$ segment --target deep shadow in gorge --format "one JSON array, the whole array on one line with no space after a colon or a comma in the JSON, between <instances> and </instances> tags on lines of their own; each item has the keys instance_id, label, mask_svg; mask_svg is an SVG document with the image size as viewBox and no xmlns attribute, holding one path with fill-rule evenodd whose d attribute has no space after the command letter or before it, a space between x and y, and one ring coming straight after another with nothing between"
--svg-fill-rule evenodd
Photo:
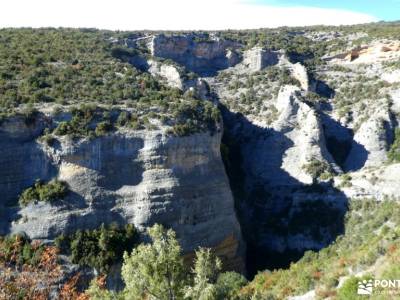
<instances>
[{"instance_id":1,"label":"deep shadow in gorge","mask_svg":"<svg viewBox=\"0 0 400 300\"><path fill-rule=\"evenodd\" d=\"M291 176L281 168L284 152L294 144L281 132L256 126L240 113L232 113L225 106L220 105L225 127L222 143L222 153L226 169L235 201L235 206L247 247L246 264L249 278L253 278L257 271L270 270L289 267L290 263L299 260L307 250L319 250L327 246L335 240L337 236L344 232L344 216L347 210L347 199L342 192L333 187L332 182L316 183L309 185L304 184Z\"/></svg>"}]
</instances>

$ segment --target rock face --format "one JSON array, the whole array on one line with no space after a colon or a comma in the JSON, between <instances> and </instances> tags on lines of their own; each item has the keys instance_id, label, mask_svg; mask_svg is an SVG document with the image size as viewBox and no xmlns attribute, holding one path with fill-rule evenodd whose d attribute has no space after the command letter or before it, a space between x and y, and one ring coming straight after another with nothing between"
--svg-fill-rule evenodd
<instances>
[{"instance_id":1,"label":"rock face","mask_svg":"<svg viewBox=\"0 0 400 300\"><path fill-rule=\"evenodd\" d=\"M33 238L51 240L60 234L99 227L103 223L133 223L140 231L157 222L175 229L187 258L191 257L198 246L212 247L228 269L243 270L244 244L234 207L237 211L248 247L247 260L256 260L258 270L286 265L270 261L285 258L292 262L291 254L324 248L343 232L343 219L349 198L397 198L400 187L400 164L387 164L387 153L393 142L395 129L400 121L400 90L396 60L400 57L399 43L377 43L332 57L330 52L325 58L331 63L320 65L310 74L304 64L291 62L306 59L301 54L285 54L284 50L272 51L257 47L243 51L244 45L205 34L186 34L178 35L157 34L128 39L125 44L131 48L147 44L153 57L138 51L126 60L144 72L148 72L166 84L202 99L209 99L220 105L224 118L226 155L224 168L220 153L222 132L197 134L185 137L174 137L160 130L138 131L123 129L99 138L74 141L62 137L50 148L37 138L53 119L42 114L33 120L15 117L0 124L0 189L3 193L0 202L0 235L24 231ZM46 181L55 178L67 182L71 191L66 198L53 204L37 203L20 209L16 202L19 194L39 178ZM298 81L300 87L285 85L286 79L273 74L276 70ZM331 40L336 33L315 33L314 40ZM271 66L273 72L261 71ZM365 81L369 87L358 86ZM376 82L378 77L386 82ZM230 182L225 173L226 167Z\"/></svg>"},{"instance_id":2,"label":"rock face","mask_svg":"<svg viewBox=\"0 0 400 300\"><path fill-rule=\"evenodd\" d=\"M15 117L4 121L0 127L0 142L1 146L0 167L0 188L2 195L0 205L11 205L23 188L32 184L36 178L41 178L45 180L55 175L56 171L52 163L43 152L40 145L36 139L42 132L46 125L50 120L42 116L31 121L26 120L22 117Z\"/></svg>"},{"instance_id":3,"label":"rock face","mask_svg":"<svg viewBox=\"0 0 400 300\"><path fill-rule=\"evenodd\" d=\"M346 170L356 170L362 167L374 167L382 165L383 163L387 161L387 151L392 143L394 138L393 134L396 122L391 114L388 110L384 108L378 111L362 124L360 128L357 131L354 137L354 141L346 162ZM364 155L360 155L360 148L366 154Z\"/></svg>"},{"instance_id":4,"label":"rock face","mask_svg":"<svg viewBox=\"0 0 400 300\"><path fill-rule=\"evenodd\" d=\"M176 231L184 252L192 252L200 246L216 248L227 262L227 265L237 270L244 270L243 262L244 246L242 241L240 227L235 215L233 200L220 155L220 146L221 132L212 135L208 133L198 134L186 137L173 137L158 131L121 131L92 140L72 141L64 137L53 147L46 146L35 141L35 133L40 132L40 127L33 126L27 133L26 139L22 139L19 131L19 141L11 141L17 130L28 131L20 124L12 125L8 123L1 125L2 133L11 140L1 139L3 143L1 161L2 166L1 183L7 197L3 197L1 203L5 210L7 222L2 223L0 228L1 234L25 231L33 239L53 239L61 233L70 233L80 229L94 229L105 223L115 222L120 224L131 223L141 230L155 223L160 223L172 228ZM31 204L24 208L10 207L5 208L7 200L16 199L21 190L33 183L36 178L48 179L54 176L67 182L71 191L65 199L51 205L47 203Z\"/></svg>"},{"instance_id":5,"label":"rock face","mask_svg":"<svg viewBox=\"0 0 400 300\"><path fill-rule=\"evenodd\" d=\"M380 61L384 61L396 59L400 58L400 43L397 41L393 41L389 43L377 41L369 45L365 45L351 50L345 53L336 56L331 58L336 62L346 61L346 62L355 64L370 63L374 63Z\"/></svg>"},{"instance_id":6,"label":"rock face","mask_svg":"<svg viewBox=\"0 0 400 300\"><path fill-rule=\"evenodd\" d=\"M168 36L161 34L153 37L153 38L149 44L150 51L153 56L172 60L186 67L190 71L194 72L202 76L209 76L214 74L219 70L233 66L240 61L240 57L234 50L240 47L240 45L234 42L213 38L205 37L202 39L196 39L194 35Z\"/></svg>"},{"instance_id":7,"label":"rock face","mask_svg":"<svg viewBox=\"0 0 400 300\"><path fill-rule=\"evenodd\" d=\"M181 75L177 67L172 65L164 64L153 60L149 60L148 63L149 67L148 72L155 76L159 76L165 79L166 80L168 85L179 89L182 90L184 89L184 82L181 77Z\"/></svg>"},{"instance_id":8,"label":"rock face","mask_svg":"<svg viewBox=\"0 0 400 300\"><path fill-rule=\"evenodd\" d=\"M297 80L300 84L300 87L305 91L316 91L318 83L315 81L311 80L311 79L308 74L307 69L304 65L299 62L293 64L285 54L281 52L276 52L279 53L279 65L288 69L292 77Z\"/></svg>"},{"instance_id":9,"label":"rock face","mask_svg":"<svg viewBox=\"0 0 400 300\"><path fill-rule=\"evenodd\" d=\"M330 243L340 231L340 221L345 211L346 199L342 193L336 189L328 182L320 183L320 188L313 189L313 183L319 180L307 169L307 165L317 162L333 174L341 174L341 169L335 162L327 148L322 123L315 108L302 99L304 92L296 86L283 86L280 91L275 104L278 116L276 121L270 126L257 125L245 117L239 114L224 113L227 130L226 143L230 145L236 155L232 160L240 162L241 167L239 171L230 169L231 184L241 206L239 212L249 249L250 269L252 264L251 257L257 256L256 264L262 264L263 257L274 257L272 253L280 253L275 259L289 257L291 252L300 252L310 249L319 249ZM319 206L318 212L337 216L337 222L316 226L317 219L300 222L297 218L310 213L307 209L307 202L313 207ZM323 238L318 238L311 233L320 230ZM273 267L274 263L272 258L266 265ZM297 225L291 225L293 221Z\"/></svg>"},{"instance_id":10,"label":"rock face","mask_svg":"<svg viewBox=\"0 0 400 300\"><path fill-rule=\"evenodd\" d=\"M400 82L400 70L396 70L382 74L381 78L383 78L381 79L390 83L393 83Z\"/></svg>"},{"instance_id":11,"label":"rock face","mask_svg":"<svg viewBox=\"0 0 400 300\"><path fill-rule=\"evenodd\" d=\"M284 153L281 167L292 177L303 183L309 184L313 182L313 178L306 171L304 167L313 160L322 162L331 167L335 172L340 173L340 169L336 164L326 147L325 137L322 127L315 110L307 104L301 100L300 88L293 86L285 86L281 88L278 96L276 105L279 115L278 119L273 125L274 131L279 132L284 135L291 146L286 149L281 149ZM275 166L277 169L281 166Z\"/></svg>"},{"instance_id":12,"label":"rock face","mask_svg":"<svg viewBox=\"0 0 400 300\"><path fill-rule=\"evenodd\" d=\"M299 81L301 86L303 90L308 91L310 88L310 81L308 76L307 69L300 63L296 63L291 66L291 72L293 77Z\"/></svg>"},{"instance_id":13,"label":"rock face","mask_svg":"<svg viewBox=\"0 0 400 300\"><path fill-rule=\"evenodd\" d=\"M278 119L274 123L271 128L265 128L265 136L262 138L255 137L254 144L248 143L242 147L244 163L251 174L251 178L259 178L273 186L279 186L309 184L313 183L313 178L311 174L307 172L305 166L314 160L324 163L333 172L341 173L341 169L336 164L326 147L326 142L322 127L315 110L307 104L301 100L300 88L293 86L284 86L280 90L276 105L279 115Z\"/></svg>"},{"instance_id":14,"label":"rock face","mask_svg":"<svg viewBox=\"0 0 400 300\"><path fill-rule=\"evenodd\" d=\"M243 228L250 250L248 254L252 256L257 251L277 252L284 256L291 251L300 252L310 249L319 249L330 243L342 230L341 226L348 198L367 196L383 199L385 195L394 195L390 183L398 180L393 174L397 168L382 168L382 182L374 180L374 175L367 175L367 179L363 178L369 168L379 168L387 162L387 152L393 141L393 133L398 123L400 109L398 92L390 91L391 102L376 97L374 105L366 105L368 112L361 118L361 108L351 108L351 115L342 120L339 116L336 101L343 101L335 94L340 94L341 88L332 89L334 79L343 78L338 74L355 76L352 72L367 76L368 72L378 75L389 83L397 83L397 71L390 68L375 74L375 68L365 72L359 70L358 62L370 63L374 59L381 61L396 59L399 52L397 44L374 44L327 60L345 65L330 71L330 65L316 69L312 75L301 62L305 57L280 51L271 51L258 47L243 51L242 58L236 53L244 47L208 36L195 36L191 35L173 36L158 35L153 38L150 47L153 55L166 59L171 59L177 64L206 78L213 92L214 100L223 102L226 131L225 141L234 158L227 165ZM271 66L286 71L299 82L300 87L276 85L273 81L266 83L261 71ZM328 224L316 218L315 223L298 220L313 213L315 207L328 218L334 214L336 219ZM353 187L343 187L341 183L342 172L354 172ZM158 70L158 74L168 79L170 84L174 84L176 77L174 72L165 72ZM220 88L235 80L237 84L230 89ZM369 184L371 180L386 192L382 193ZM221 78L213 77L219 71L228 68ZM251 85L245 77L252 77Z\"/></svg>"},{"instance_id":15,"label":"rock face","mask_svg":"<svg viewBox=\"0 0 400 300\"><path fill-rule=\"evenodd\" d=\"M179 89L183 91L191 91L196 96L200 99L208 99L209 89L208 84L202 79L197 77L193 78L187 78L187 76L183 75L183 71L177 66L172 65L160 62L153 60L148 60L147 63L149 67L148 72L157 77L161 77L161 79L165 81L166 84L174 88Z\"/></svg>"},{"instance_id":16,"label":"rock face","mask_svg":"<svg viewBox=\"0 0 400 300\"><path fill-rule=\"evenodd\" d=\"M265 50L260 47L255 47L251 49L244 52L242 65L249 71L252 72L259 71L265 68L265 67L278 64L279 60L279 55L277 52L269 51Z\"/></svg>"},{"instance_id":17,"label":"rock face","mask_svg":"<svg viewBox=\"0 0 400 300\"><path fill-rule=\"evenodd\" d=\"M0 201L0 234L5 234L9 225L8 214L5 207L14 206L17 198L22 189L33 184L36 178L49 179L56 174L56 170L51 161L47 159L40 146L34 139L41 133L48 119L41 117L32 122L27 122L21 117L16 117L5 121L1 124L0 131L0 143L1 147L0 154L0 191L3 193Z\"/></svg>"},{"instance_id":18,"label":"rock face","mask_svg":"<svg viewBox=\"0 0 400 300\"><path fill-rule=\"evenodd\" d=\"M388 198L399 200L400 178L400 164L393 164L385 167L373 168L368 169L351 173L351 183L344 187L343 190L344 194L349 198L360 199L373 198L382 201ZM341 181L337 179L335 184L340 185Z\"/></svg>"}]
</instances>

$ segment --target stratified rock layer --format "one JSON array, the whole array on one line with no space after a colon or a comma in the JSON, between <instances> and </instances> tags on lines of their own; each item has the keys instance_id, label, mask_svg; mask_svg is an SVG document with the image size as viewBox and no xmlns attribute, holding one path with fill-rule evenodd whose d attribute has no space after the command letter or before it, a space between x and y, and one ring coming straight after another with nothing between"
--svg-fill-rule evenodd
<instances>
[{"instance_id":1,"label":"stratified rock layer","mask_svg":"<svg viewBox=\"0 0 400 300\"><path fill-rule=\"evenodd\" d=\"M149 44L150 51L153 56L172 60L184 66L190 71L194 72L202 76L206 76L215 75L218 70L224 69L235 65L241 61L237 53L231 50L238 48L240 44L230 41L216 38L204 37L197 37L193 35L179 35L168 36L160 34L153 37L152 41Z\"/></svg>"},{"instance_id":2,"label":"stratified rock layer","mask_svg":"<svg viewBox=\"0 0 400 300\"><path fill-rule=\"evenodd\" d=\"M7 197L3 197L1 203L6 213L0 228L1 234L20 232L25 232L33 239L53 239L60 234L71 233L77 230L98 228L102 223L130 223L142 230L156 222L172 228L176 231L184 252L191 252L200 247L215 247L216 251L226 258L227 266L237 270L244 270L242 257L244 248L239 225L235 215L233 200L220 155L221 132L196 134L186 137L175 137L167 135L161 131L142 131L124 130L91 140L87 139L73 141L67 138L61 138L52 148L36 141L36 137L40 130L33 125L29 127L18 121L1 126L4 135L1 159L2 170L0 181ZM52 203L33 203L22 209L7 203L17 199L19 193L38 179L50 179L56 175L61 180L67 182L71 191L65 199ZM14 135L18 135L18 140L12 140Z\"/></svg>"}]
</instances>

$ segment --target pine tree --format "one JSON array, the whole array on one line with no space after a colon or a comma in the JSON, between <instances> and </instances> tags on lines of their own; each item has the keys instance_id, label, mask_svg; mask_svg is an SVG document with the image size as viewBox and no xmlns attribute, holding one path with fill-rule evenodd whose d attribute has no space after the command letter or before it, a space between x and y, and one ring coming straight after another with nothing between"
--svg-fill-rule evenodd
<instances>
[{"instance_id":1,"label":"pine tree","mask_svg":"<svg viewBox=\"0 0 400 300\"><path fill-rule=\"evenodd\" d=\"M186 287L185 298L195 300L213 300L217 298L217 289L214 283L221 268L221 262L219 258L215 257L210 249L200 248L196 253L196 258L195 265L193 269L194 274L194 282L192 286Z\"/></svg>"},{"instance_id":2,"label":"pine tree","mask_svg":"<svg viewBox=\"0 0 400 300\"><path fill-rule=\"evenodd\" d=\"M184 283L184 277L183 262L181 256L181 250L174 231L165 229L160 225L155 225L147 230L152 242L151 244L143 244L134 249L129 256L125 251L124 258L124 263L122 267L122 276L126 286L124 293L127 299L141 299L145 297L148 299L167 300L173 300L182 299L182 294Z\"/></svg>"}]
</instances>

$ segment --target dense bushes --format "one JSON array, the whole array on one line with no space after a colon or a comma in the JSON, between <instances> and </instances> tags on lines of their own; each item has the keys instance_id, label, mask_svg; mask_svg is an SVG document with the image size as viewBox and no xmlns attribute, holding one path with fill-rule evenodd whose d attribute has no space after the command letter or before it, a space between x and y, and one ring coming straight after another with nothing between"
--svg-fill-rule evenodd
<instances>
[{"instance_id":1,"label":"dense bushes","mask_svg":"<svg viewBox=\"0 0 400 300\"><path fill-rule=\"evenodd\" d=\"M55 135L62 136L68 135L74 138L85 137L95 137L101 136L106 134L114 129L113 121L110 116L110 112L104 109L99 108L92 104L85 104L78 107L73 107L70 111L73 118L69 121L64 121L60 122L53 132Z\"/></svg>"},{"instance_id":2,"label":"dense bushes","mask_svg":"<svg viewBox=\"0 0 400 300\"><path fill-rule=\"evenodd\" d=\"M238 31L234 30L229 30L216 33L221 37L231 40L237 41L247 45L250 48L258 44L263 45L275 50L284 49L290 53L298 53L312 61L320 63L319 58L325 54L327 50L335 51L345 49L348 45L347 40L339 38L314 40L310 38L313 34L322 32L329 33L334 32L340 35L354 34L355 32L366 33L364 37L354 40L354 43L368 42L374 39L400 39L399 29L400 25L399 22L382 22L376 23L347 26L324 26L298 27L271 29L245 30Z\"/></svg>"},{"instance_id":3,"label":"dense bushes","mask_svg":"<svg viewBox=\"0 0 400 300\"><path fill-rule=\"evenodd\" d=\"M331 168L327 162L321 161L317 159L313 158L306 164L302 166L302 169L307 173L311 175L313 179L321 178L322 179L327 179L331 177Z\"/></svg>"},{"instance_id":4,"label":"dense bushes","mask_svg":"<svg viewBox=\"0 0 400 300\"><path fill-rule=\"evenodd\" d=\"M340 89L336 89L336 95L334 99L335 106L338 110L339 116L342 117L351 111L356 104L363 104L363 102L370 100L376 100L384 97L383 90L384 87L387 87L387 83L384 82L375 78L370 78L363 76L357 76L354 82L349 81L347 78L342 78L340 81ZM343 82L348 82L344 84Z\"/></svg>"},{"instance_id":5,"label":"dense bushes","mask_svg":"<svg viewBox=\"0 0 400 300\"><path fill-rule=\"evenodd\" d=\"M47 183L43 182L39 180L33 186L27 189L23 192L19 198L19 202L21 206L25 206L32 202L37 201L41 201L52 202L56 200L64 198L68 190L67 184L61 181L53 180Z\"/></svg>"},{"instance_id":6,"label":"dense bushes","mask_svg":"<svg viewBox=\"0 0 400 300\"><path fill-rule=\"evenodd\" d=\"M289 269L261 272L249 284L241 275L231 272L218 275L220 262L206 249L197 250L197 259L191 272L184 267L179 245L173 232L156 226L149 230L153 242L136 246L135 231L130 224L123 228L115 226L103 227L93 231L80 231L72 235L58 238L57 244L70 255L75 263L92 266L102 272L106 272L111 264L119 260L124 250L131 254L124 254L123 272L126 288L122 293L109 292L93 284L88 292L92 299L112 299L118 296L122 299L140 299L150 293L164 295L164 292L171 292L179 299L203 299L198 295L208 295L204 299L218 300L227 299L237 300L242 299L284 299L291 295L301 295L314 288L318 298L352 299L356 286L356 280L352 276L355 272L365 271L368 278L381 274L386 279L397 279L400 272L399 264L400 250L400 206L397 202L387 200L380 202L373 200L352 200L345 218L345 234L338 237L335 243L317 252L309 251L296 263L292 263ZM302 225L311 219L319 219L318 229L335 222L339 223L337 214L316 202L303 205L298 214L292 213L292 233L303 233ZM6 241L0 239L0 260L7 260L24 262L35 261L36 256L34 246L26 246L27 242L16 241L15 237ZM346 276L350 276L341 288L337 288L340 279ZM19 245L16 252L14 244ZM172 277L174 281L173 286L170 281Z\"/></svg>"},{"instance_id":7,"label":"dense bushes","mask_svg":"<svg viewBox=\"0 0 400 300\"><path fill-rule=\"evenodd\" d=\"M361 300L366 296L362 296L357 294L358 286L358 282L371 279L371 277L370 276L358 277L352 276L344 282L343 286L339 289L338 288L337 299L340 300Z\"/></svg>"},{"instance_id":8,"label":"dense bushes","mask_svg":"<svg viewBox=\"0 0 400 300\"><path fill-rule=\"evenodd\" d=\"M337 292L336 288L340 278L352 274L350 270L369 270L366 275L374 275L374 268L380 274L391 274L395 277L400 271L399 264L400 250L398 246L400 242L400 206L397 202L388 200L381 202L371 199L351 200L349 209L345 217L344 234L338 237L334 243L318 252L309 251L297 262L292 264L288 270L278 270L271 272L259 273L251 283L242 291L244 295L249 296L257 294L263 299L283 299L290 295L301 295L312 289L316 290L317 297L322 298L337 296L341 299L354 290L353 280ZM335 216L319 215L316 209L313 218L319 218L323 222L335 222ZM304 218L310 220L311 216L304 214ZM287 282L292 283L288 287ZM380 263L376 265L378 259Z\"/></svg>"},{"instance_id":9,"label":"dense bushes","mask_svg":"<svg viewBox=\"0 0 400 300\"><path fill-rule=\"evenodd\" d=\"M397 202L388 200L381 202L373 200L352 200L344 221L345 234L338 237L336 241L329 246L317 252L307 251L299 261L291 264L289 269L260 272L249 284L241 275L231 272L219 274L219 263L208 250L203 249L197 252L197 258L191 273L182 264L179 245L173 232L156 226L149 230L153 243L136 247L132 253L124 255L123 277L128 287L121 293L116 294L92 285L88 293L95 299L111 299L119 297L123 299L140 299L151 293L155 295L172 293L176 299L208 299L212 300L227 299L284 299L292 295L300 295L314 289L317 298L357 299L355 291L358 281L378 274L386 279L397 279L399 274L398 266L400 254L400 206ZM301 210L311 212L303 214L304 219L319 219L317 229L336 222L341 223L334 211L322 206L326 204L315 202L303 205ZM301 211L298 216L293 215L292 233L300 233L303 220L299 219ZM361 271L367 271L364 277L355 279L352 275ZM345 276L351 277L338 289L339 280ZM173 284L167 284L173 278ZM326 214L320 215L323 210Z\"/></svg>"},{"instance_id":10,"label":"dense bushes","mask_svg":"<svg viewBox=\"0 0 400 300\"><path fill-rule=\"evenodd\" d=\"M192 269L190 270L185 266L179 243L174 232L156 224L147 230L152 242L145 244L141 244L129 254L125 252L122 270L122 277L125 283L125 289L119 293L109 291L100 285L98 281L93 281L87 293L92 300L115 299L124 299L135 300L146 299L169 300L173 299L180 300L184 299L193 300L222 300L229 299L234 300L239 299L239 291L246 283L245 277L232 272L220 274L221 262L209 249L201 248L196 251Z\"/></svg>"},{"instance_id":11,"label":"dense bushes","mask_svg":"<svg viewBox=\"0 0 400 300\"><path fill-rule=\"evenodd\" d=\"M37 104L47 102L56 102L64 106L89 103L108 105L119 105L129 108L134 117L131 123L133 129L155 128L153 123L149 122L149 113L155 119L164 119L163 123L168 122L177 125L176 132L184 135L208 129L208 102L199 102L192 98L183 99L183 91L163 85L149 73L140 71L128 63L131 57L139 54L146 56L146 51L140 47L132 50L123 43L126 33L106 31L69 29L0 29L0 36L0 113L0 117L7 117L19 111L21 104ZM98 118L96 109L79 109L73 113L73 120L60 123L54 133L58 135L69 135L75 137L95 136L102 135L113 129L110 120ZM192 105L192 101L198 112L189 116L180 113L179 109L184 105ZM179 122L175 123L175 114L179 114ZM98 128L90 123L98 120Z\"/></svg>"},{"instance_id":12,"label":"dense bushes","mask_svg":"<svg viewBox=\"0 0 400 300\"><path fill-rule=\"evenodd\" d=\"M76 233L69 235L62 235L57 238L56 241L57 246L61 249L61 251L70 255L73 263L94 267L101 272L106 272L111 265L121 260L124 251L131 251L135 246L138 241L138 234L133 225L129 224L123 227L113 224L109 226L102 225L99 229L93 230L77 231Z\"/></svg>"},{"instance_id":13,"label":"dense bushes","mask_svg":"<svg viewBox=\"0 0 400 300\"><path fill-rule=\"evenodd\" d=\"M193 100L190 102L184 102L179 105L176 110L174 114L174 118L176 122L171 132L172 133L178 136L185 136L194 133L207 130L214 131L218 122L220 121L220 113L216 106L209 102L198 100Z\"/></svg>"},{"instance_id":14,"label":"dense bushes","mask_svg":"<svg viewBox=\"0 0 400 300\"><path fill-rule=\"evenodd\" d=\"M260 71L254 72L250 74L237 74L227 71L220 73L217 78L222 85L223 89L222 93L230 96L221 97L220 101L229 109L235 112L239 112L248 116L253 115L258 117L263 116L263 120L270 124L278 118L278 113L274 105L272 100L277 97L281 86L290 85L300 86L300 82L294 78L288 68L280 66L270 66Z\"/></svg>"},{"instance_id":15,"label":"dense bushes","mask_svg":"<svg viewBox=\"0 0 400 300\"><path fill-rule=\"evenodd\" d=\"M0 237L0 263L10 266L14 265L21 266L25 264L30 265L37 265L39 262L44 248L45 247L38 242L31 242L29 239L22 235L10 235L12 236Z\"/></svg>"},{"instance_id":16,"label":"dense bushes","mask_svg":"<svg viewBox=\"0 0 400 300\"><path fill-rule=\"evenodd\" d=\"M226 272L219 275L216 282L217 290L217 295L216 300L223 300L227 299L232 300L240 300L240 291L247 283L246 278L242 275L238 273L234 272Z\"/></svg>"},{"instance_id":17,"label":"dense bushes","mask_svg":"<svg viewBox=\"0 0 400 300\"><path fill-rule=\"evenodd\" d=\"M139 72L119 60L122 50L131 54L129 49L123 49L117 50L108 40L113 33L111 32L97 31L85 32L81 30L69 29L1 29L0 34L0 63L3 67L0 84L2 91L0 99L0 107L5 108L11 108L17 106L21 103L36 102L71 101L78 100L82 101L97 100L101 102L118 101L124 99L137 99L141 94L139 87L143 78Z\"/></svg>"},{"instance_id":18,"label":"dense bushes","mask_svg":"<svg viewBox=\"0 0 400 300\"><path fill-rule=\"evenodd\" d=\"M11 235L13 236L0 237L0 298L4 300L43 299L51 299L56 297L58 299L85 299L82 294L77 291L77 284L80 278L79 273L69 277L72 274L64 271L66 270L59 264L58 251L57 247L42 244L38 241L31 241L23 235ZM58 295L55 294L58 288Z\"/></svg>"},{"instance_id":19,"label":"dense bushes","mask_svg":"<svg viewBox=\"0 0 400 300\"><path fill-rule=\"evenodd\" d=\"M300 86L300 85L299 81L292 77L290 72L287 68L283 68L275 66L271 67L270 67L265 70L266 76L267 77L263 80L277 81L279 85L280 86L289 85L293 85Z\"/></svg>"},{"instance_id":20,"label":"dense bushes","mask_svg":"<svg viewBox=\"0 0 400 300\"><path fill-rule=\"evenodd\" d=\"M93 138L102 136L118 128L124 127L139 130L145 129L152 130L158 128L151 120L159 120L162 125L167 125L171 126L169 133L179 136L184 136L199 132L206 131L213 132L220 121L220 113L217 107L210 102L189 98L191 99L182 99L174 103L169 105L169 112L159 113L152 111L148 113L135 113L130 111L117 109L113 110L109 110L92 105L86 104L77 107L73 107L70 111L72 116L70 121L60 121L50 135L50 130L46 130L43 140L51 144L54 136L69 136L73 138L79 138L88 137Z\"/></svg>"}]
</instances>

